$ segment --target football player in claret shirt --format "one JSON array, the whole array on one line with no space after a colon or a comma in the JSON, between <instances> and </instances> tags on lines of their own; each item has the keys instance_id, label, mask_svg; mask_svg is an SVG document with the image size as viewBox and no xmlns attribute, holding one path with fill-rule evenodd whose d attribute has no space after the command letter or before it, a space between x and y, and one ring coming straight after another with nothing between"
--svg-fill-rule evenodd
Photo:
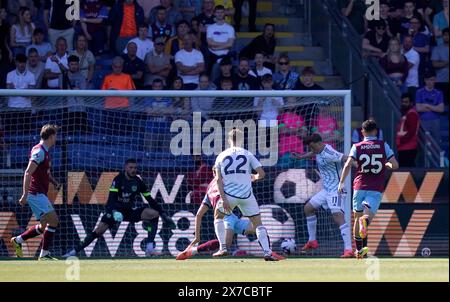
<instances>
[{"instance_id":1,"label":"football player in claret shirt","mask_svg":"<svg viewBox=\"0 0 450 302\"><path fill-rule=\"evenodd\" d=\"M128 159L125 164L125 170L115 177L109 190L109 195L106 207L106 211L96 229L90 233L73 249L64 255L64 257L76 256L79 252L89 245L97 238L101 237L107 229L122 221L126 221L135 223L141 221L143 222L142 226L148 233L148 241L146 249L146 256L152 255L155 245L154 239L157 232L158 222L159 216L172 229L177 227L171 218L165 214L161 206L151 196L141 176L137 174L137 161L134 159ZM134 205L137 198L141 197L146 199L150 207L144 206L135 208Z\"/></svg>"},{"instance_id":2,"label":"football player in claret shirt","mask_svg":"<svg viewBox=\"0 0 450 302\"><path fill-rule=\"evenodd\" d=\"M11 242L15 249L17 257L23 257L22 244L27 240L43 234L40 254L38 260L58 260L50 256L49 249L52 243L55 232L59 222L57 215L52 205L47 196L50 181L59 191L60 185L53 177L50 171L51 163L49 153L50 148L55 146L58 126L48 124L42 127L40 134L41 141L31 149L29 162L24 175L23 188L23 194L19 201L20 205L29 204L35 217L40 223L30 228L20 235L11 239Z\"/></svg>"},{"instance_id":3,"label":"football player in claret shirt","mask_svg":"<svg viewBox=\"0 0 450 302\"><path fill-rule=\"evenodd\" d=\"M338 191L340 194L344 192L344 186L345 180L349 173L354 161L356 161L358 169L353 184L353 211L355 212L354 235L357 251L356 256L360 259L368 254L367 240L368 226L373 219L380 205L385 184L385 173L387 169L398 169L398 163L391 148L382 140L377 139L377 126L375 120L366 120L362 125L362 132L364 140L352 146L349 156L344 166L339 184Z\"/></svg>"}]
</instances>

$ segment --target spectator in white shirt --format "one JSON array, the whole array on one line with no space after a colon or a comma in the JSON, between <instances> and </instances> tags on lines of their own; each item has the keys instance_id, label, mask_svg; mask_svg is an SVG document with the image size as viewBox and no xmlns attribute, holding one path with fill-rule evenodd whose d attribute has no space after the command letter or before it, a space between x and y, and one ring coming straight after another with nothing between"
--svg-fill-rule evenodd
<instances>
[{"instance_id":1,"label":"spectator in white shirt","mask_svg":"<svg viewBox=\"0 0 450 302\"><path fill-rule=\"evenodd\" d=\"M251 70L250 70L249 74L255 77L260 81L262 77L266 74L268 74L272 75L272 71L268 68L264 67L265 55L263 52L259 51L258 50L255 54L255 58L254 60L255 64L255 68Z\"/></svg>"},{"instance_id":2,"label":"spectator in white shirt","mask_svg":"<svg viewBox=\"0 0 450 302\"><path fill-rule=\"evenodd\" d=\"M227 55L232 48L235 40L235 31L233 27L225 22L225 9L223 5L219 5L215 7L216 23L212 24L207 27L207 40L208 48L207 69L207 73L211 75L211 78L216 78L219 72L217 63L220 63L219 59L221 59ZM214 69L213 73L210 72Z\"/></svg>"},{"instance_id":3,"label":"spectator in white shirt","mask_svg":"<svg viewBox=\"0 0 450 302\"><path fill-rule=\"evenodd\" d=\"M194 90L198 87L199 81L199 76L204 70L204 60L203 56L201 52L193 48L193 38L191 34L186 34L183 39L183 49L179 51L175 54L175 62L178 70L178 74L183 80L185 86L183 87L187 90Z\"/></svg>"},{"instance_id":4,"label":"spectator in white shirt","mask_svg":"<svg viewBox=\"0 0 450 302\"><path fill-rule=\"evenodd\" d=\"M62 76L63 72L67 71L68 69L67 43L64 37L59 37L56 42L56 53L47 59L45 66L45 77L47 80L47 85L49 89L60 89L62 85Z\"/></svg>"},{"instance_id":5,"label":"spectator in white shirt","mask_svg":"<svg viewBox=\"0 0 450 302\"><path fill-rule=\"evenodd\" d=\"M15 59L16 65L16 69L12 71L7 74L7 89L33 89L35 86L35 76L30 72L26 69L27 61L27 57L23 54L18 54ZM31 108L31 98L27 97L20 97L10 97L8 100L8 107L15 108Z\"/></svg>"},{"instance_id":6,"label":"spectator in white shirt","mask_svg":"<svg viewBox=\"0 0 450 302\"><path fill-rule=\"evenodd\" d=\"M148 28L149 28L148 24L144 23L139 26L138 35L136 38L131 39L128 43L134 42L137 46L137 52L136 56L142 60L143 62L145 59L146 55L152 52L154 48L154 44L153 41L148 38ZM127 47L122 51L126 54L127 54Z\"/></svg>"},{"instance_id":7,"label":"spectator in white shirt","mask_svg":"<svg viewBox=\"0 0 450 302\"><path fill-rule=\"evenodd\" d=\"M405 36L403 40L403 54L407 59L409 67L408 75L405 81L405 85L411 95L414 96L419 86L419 73L418 73L420 62L420 56L418 52L414 49L413 44L413 36ZM412 101L414 102L414 98Z\"/></svg>"}]
</instances>

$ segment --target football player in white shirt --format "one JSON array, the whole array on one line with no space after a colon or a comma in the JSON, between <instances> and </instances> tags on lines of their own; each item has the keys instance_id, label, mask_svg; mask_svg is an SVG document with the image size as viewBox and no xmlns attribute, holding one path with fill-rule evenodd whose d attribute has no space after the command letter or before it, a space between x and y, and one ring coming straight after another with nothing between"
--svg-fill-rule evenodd
<instances>
[{"instance_id":1,"label":"football player in white shirt","mask_svg":"<svg viewBox=\"0 0 450 302\"><path fill-rule=\"evenodd\" d=\"M221 199L219 201L215 211L227 215L231 214L236 205L244 216L248 217L256 231L256 235L264 253L264 259L267 261L277 261L285 258L273 252L270 247L270 243L266 228L262 224L259 206L253 193L252 182L263 179L266 176L261 164L252 153L242 148L244 137L243 132L237 129L232 129L228 136L230 147L218 155L214 167L218 178L217 183ZM218 257L228 255L226 244L226 233L223 219L216 219L214 223L215 227L216 235L219 241L220 247L219 251L212 255ZM252 170L256 170L257 174L252 174Z\"/></svg>"},{"instance_id":2,"label":"football player in white shirt","mask_svg":"<svg viewBox=\"0 0 450 302\"><path fill-rule=\"evenodd\" d=\"M307 144L312 151L308 153L301 155L294 153L293 156L299 159L303 159L315 157L323 185L323 189L311 198L304 208L304 211L306 216L309 239L302 249L302 251L312 250L318 248L318 243L316 237L317 218L314 212L321 206L325 209L330 209L334 220L340 229L344 244L344 252L341 257L346 258L354 257L351 243L350 228L348 224L345 220L345 216L343 208L343 203L345 200L345 194L338 194L338 188L340 177L340 172L343 163L347 160L347 156L337 151L327 144L323 143L322 138L319 134L314 133L303 141Z\"/></svg>"}]
</instances>

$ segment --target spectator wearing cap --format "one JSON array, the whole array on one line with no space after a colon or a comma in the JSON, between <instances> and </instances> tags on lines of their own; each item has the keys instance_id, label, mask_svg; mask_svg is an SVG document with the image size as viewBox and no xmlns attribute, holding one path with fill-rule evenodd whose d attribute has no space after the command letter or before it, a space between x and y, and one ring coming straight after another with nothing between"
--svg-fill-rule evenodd
<instances>
[{"instance_id":1,"label":"spectator wearing cap","mask_svg":"<svg viewBox=\"0 0 450 302\"><path fill-rule=\"evenodd\" d=\"M381 66L385 71L388 76L392 81L401 91L405 89L404 83L408 75L409 65L407 60L405 56L401 52L401 48L399 40L396 38L392 38L389 42L388 50L385 56L381 58L379 62Z\"/></svg>"},{"instance_id":2,"label":"spectator wearing cap","mask_svg":"<svg viewBox=\"0 0 450 302\"><path fill-rule=\"evenodd\" d=\"M178 22L176 26L176 35L170 38L167 42L165 48L165 53L173 58L178 51L184 48L183 41L184 36L189 33L190 27L189 23L187 21L183 20L179 22ZM194 48L196 48L195 45Z\"/></svg>"},{"instance_id":3,"label":"spectator wearing cap","mask_svg":"<svg viewBox=\"0 0 450 302\"><path fill-rule=\"evenodd\" d=\"M26 47L32 44L32 40L34 29L35 31L35 26L31 19L31 13L29 8L25 7L20 7L19 12L19 18L18 22L11 27L10 34L10 45L14 55L21 53L26 54Z\"/></svg>"},{"instance_id":4,"label":"spectator wearing cap","mask_svg":"<svg viewBox=\"0 0 450 302\"><path fill-rule=\"evenodd\" d=\"M134 82L136 89L142 89L144 84L144 80L145 64L141 59L137 57L137 45L133 42L129 42L127 46L127 53L122 55L124 62L123 68L123 72L130 75Z\"/></svg>"},{"instance_id":5,"label":"spectator wearing cap","mask_svg":"<svg viewBox=\"0 0 450 302\"><path fill-rule=\"evenodd\" d=\"M59 1L45 0L44 5L44 23L48 33L49 41L52 46L56 45L57 38L63 37L66 41L67 45L67 49L72 50L73 48L73 42L75 30L74 29L74 25L76 21L71 21L66 18L66 11L68 11L72 5L72 2L63 1Z\"/></svg>"},{"instance_id":6,"label":"spectator wearing cap","mask_svg":"<svg viewBox=\"0 0 450 302\"><path fill-rule=\"evenodd\" d=\"M295 89L300 90L323 90L323 87L315 83L314 76L315 78L315 70L310 66L306 66L302 71L301 76L300 76Z\"/></svg>"},{"instance_id":7,"label":"spectator wearing cap","mask_svg":"<svg viewBox=\"0 0 450 302\"><path fill-rule=\"evenodd\" d=\"M50 55L51 57L52 51L52 45L49 43L44 41L45 35L43 30L39 28L36 28L33 33L33 43L26 48L27 55L29 51L32 47L33 48L37 50L41 61L45 62Z\"/></svg>"},{"instance_id":8,"label":"spectator wearing cap","mask_svg":"<svg viewBox=\"0 0 450 302\"><path fill-rule=\"evenodd\" d=\"M17 54L15 60L16 65L16 69L8 73L6 83L8 89L31 89L35 88L36 82L34 74L33 74L26 69L27 61L27 57L23 54ZM8 102L8 107L15 108L31 108L31 98L27 97L9 97Z\"/></svg>"},{"instance_id":9,"label":"spectator wearing cap","mask_svg":"<svg viewBox=\"0 0 450 302\"><path fill-rule=\"evenodd\" d=\"M418 135L420 124L420 120L410 94L406 93L401 96L401 110L402 116L397 126L396 142L398 154L399 166L402 167L415 167L415 160L417 155L418 143Z\"/></svg>"},{"instance_id":10,"label":"spectator wearing cap","mask_svg":"<svg viewBox=\"0 0 450 302\"><path fill-rule=\"evenodd\" d=\"M104 51L105 45L107 40L106 35L105 24L108 18L109 12L107 6L105 6L101 0L87 0L81 2L80 11L80 22L82 30L84 34L89 42L89 48L95 56L100 56Z\"/></svg>"},{"instance_id":11,"label":"spectator wearing cap","mask_svg":"<svg viewBox=\"0 0 450 302\"><path fill-rule=\"evenodd\" d=\"M436 42L438 46L444 43L443 36L443 30L449 27L449 0L442 0L443 9L438 14L434 15L433 22L433 28L434 34L436 38Z\"/></svg>"},{"instance_id":12,"label":"spectator wearing cap","mask_svg":"<svg viewBox=\"0 0 450 302\"><path fill-rule=\"evenodd\" d=\"M407 89L411 96L415 96L416 91L419 86L419 72L418 72L420 64L420 56L418 52L413 48L413 38L410 36L405 36L403 40L403 47L402 51L408 62L409 66L408 75L405 81L405 85ZM414 97L410 100L414 102Z\"/></svg>"},{"instance_id":13,"label":"spectator wearing cap","mask_svg":"<svg viewBox=\"0 0 450 302\"><path fill-rule=\"evenodd\" d=\"M427 71L424 76L425 82L425 86L416 91L416 107L418 114L419 112L421 122L425 129L430 133L431 137L435 138L438 144L440 143L440 113L444 113L444 108L443 93L435 88L436 76L434 72Z\"/></svg>"},{"instance_id":14,"label":"spectator wearing cap","mask_svg":"<svg viewBox=\"0 0 450 302\"><path fill-rule=\"evenodd\" d=\"M109 42L111 49L115 49L116 54L121 54L123 50L131 39L137 36L140 23L141 25L145 20L144 12L141 6L134 0L119 0L112 8L109 14L108 22L110 35L109 36Z\"/></svg>"},{"instance_id":15,"label":"spectator wearing cap","mask_svg":"<svg viewBox=\"0 0 450 302\"><path fill-rule=\"evenodd\" d=\"M183 49L178 51L175 55L175 62L178 70L178 74L183 80L186 90L194 90L198 87L199 81L199 75L205 70L205 65L203 56L201 52L193 48L193 40L191 34L185 34L183 41Z\"/></svg>"},{"instance_id":16,"label":"spectator wearing cap","mask_svg":"<svg viewBox=\"0 0 450 302\"><path fill-rule=\"evenodd\" d=\"M147 71L145 75L144 86L148 87L152 85L154 79L162 79L164 86L167 85L167 79L172 69L172 65L170 62L170 56L164 53L165 45L165 39L162 37L160 37L155 40L154 45L154 50L147 55L145 60L146 70Z\"/></svg>"},{"instance_id":17,"label":"spectator wearing cap","mask_svg":"<svg viewBox=\"0 0 450 302\"><path fill-rule=\"evenodd\" d=\"M364 37L362 45L363 49L367 51L370 56L378 57L382 57L387 51L389 43L389 37L386 31L386 25L383 21L379 20L378 21L374 21L373 25L373 29L367 32Z\"/></svg>"},{"instance_id":18,"label":"spectator wearing cap","mask_svg":"<svg viewBox=\"0 0 450 302\"><path fill-rule=\"evenodd\" d=\"M155 20L151 23L149 33L149 37L153 40L154 40L159 37L164 37L166 41L167 42L169 38L173 36L174 34L174 26L170 23L168 21L166 8L163 6L158 6L155 8L156 12L156 16Z\"/></svg>"},{"instance_id":19,"label":"spectator wearing cap","mask_svg":"<svg viewBox=\"0 0 450 302\"><path fill-rule=\"evenodd\" d=\"M183 20L185 20L189 22L191 22L192 18L193 18L201 13L202 5L202 1L200 0L179 0L178 7L179 12L182 14Z\"/></svg>"},{"instance_id":20,"label":"spectator wearing cap","mask_svg":"<svg viewBox=\"0 0 450 302\"><path fill-rule=\"evenodd\" d=\"M449 98L448 100L449 78L449 30L450 29L446 28L442 30L442 34L443 44L436 46L433 50L431 58L432 63L437 75L436 80L436 87L444 93L444 99L448 104Z\"/></svg>"},{"instance_id":21,"label":"spectator wearing cap","mask_svg":"<svg viewBox=\"0 0 450 302\"><path fill-rule=\"evenodd\" d=\"M208 49L209 49L207 57L207 71L213 78L217 73L217 71L212 72L215 64L221 59L229 54L230 51L234 44L235 38L235 32L233 27L225 22L225 8L219 4L215 9L216 23L208 26L207 31L207 37Z\"/></svg>"},{"instance_id":22,"label":"spectator wearing cap","mask_svg":"<svg viewBox=\"0 0 450 302\"><path fill-rule=\"evenodd\" d=\"M60 89L62 82L62 75L68 68L68 64L67 57L68 59L67 47L67 43L64 37L59 37L56 42L56 53L51 56L47 58L45 65L45 77L47 80L47 87L50 89Z\"/></svg>"},{"instance_id":23,"label":"spectator wearing cap","mask_svg":"<svg viewBox=\"0 0 450 302\"><path fill-rule=\"evenodd\" d=\"M135 43L137 47L137 54L136 52L137 57L143 61L145 60L146 55L152 52L154 48L154 44L152 40L148 38L148 26L145 22L139 25L139 27L138 36L130 40L129 43ZM127 54L128 50L127 51L127 46L122 53Z\"/></svg>"},{"instance_id":24,"label":"spectator wearing cap","mask_svg":"<svg viewBox=\"0 0 450 302\"><path fill-rule=\"evenodd\" d=\"M219 64L220 66L220 72L218 76L214 81L214 85L217 87L221 87L221 80L224 78L236 79L233 69L231 58L227 56L222 59ZM235 83L233 81L233 89L237 88L236 87Z\"/></svg>"},{"instance_id":25,"label":"spectator wearing cap","mask_svg":"<svg viewBox=\"0 0 450 302\"><path fill-rule=\"evenodd\" d=\"M367 8L366 4L364 0L338 0L337 2L338 6L341 10L342 14L349 19L350 23L351 23L358 34L363 35L366 29L366 22L364 17L366 13Z\"/></svg>"},{"instance_id":26,"label":"spectator wearing cap","mask_svg":"<svg viewBox=\"0 0 450 302\"><path fill-rule=\"evenodd\" d=\"M113 73L105 76L101 89L104 90L135 90L135 86L133 80L130 75L123 72L124 58L118 56L113 59L112 63L112 67ZM106 109L123 108L129 106L129 102L128 98L124 97L106 97L105 100L105 105L104 105Z\"/></svg>"},{"instance_id":27,"label":"spectator wearing cap","mask_svg":"<svg viewBox=\"0 0 450 302\"><path fill-rule=\"evenodd\" d=\"M174 0L161 0L160 2L160 6L155 7L150 11L149 20L150 23L154 23L158 18L159 11L161 7L164 8L167 23L173 25L177 23L182 20L183 20L183 17L176 7L174 6L173 1Z\"/></svg>"},{"instance_id":28,"label":"spectator wearing cap","mask_svg":"<svg viewBox=\"0 0 450 302\"><path fill-rule=\"evenodd\" d=\"M249 73L260 81L264 75L268 74L272 75L272 71L268 68L264 66L265 58L265 54L261 52L257 52L256 54L255 52L255 59L254 57L255 66Z\"/></svg>"},{"instance_id":29,"label":"spectator wearing cap","mask_svg":"<svg viewBox=\"0 0 450 302\"><path fill-rule=\"evenodd\" d=\"M27 70L32 73L35 77L35 81L36 83L35 87L38 89L41 89L45 70L45 65L40 59L39 53L38 53L37 49L31 47L28 51Z\"/></svg>"},{"instance_id":30,"label":"spectator wearing cap","mask_svg":"<svg viewBox=\"0 0 450 302\"><path fill-rule=\"evenodd\" d=\"M276 91L277 90L293 90L297 84L299 76L299 74L290 68L290 61L289 57L287 53L281 53L278 59L279 70L275 73L273 78Z\"/></svg>"}]
</instances>

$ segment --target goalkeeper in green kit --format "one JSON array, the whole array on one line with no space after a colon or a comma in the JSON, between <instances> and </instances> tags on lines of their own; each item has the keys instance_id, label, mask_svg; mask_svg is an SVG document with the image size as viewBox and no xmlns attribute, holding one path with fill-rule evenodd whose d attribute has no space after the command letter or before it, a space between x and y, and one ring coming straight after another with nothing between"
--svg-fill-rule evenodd
<instances>
[{"instance_id":1,"label":"goalkeeper in green kit","mask_svg":"<svg viewBox=\"0 0 450 302\"><path fill-rule=\"evenodd\" d=\"M159 216L172 229L177 227L171 218L165 214L161 206L151 197L146 185L137 173L137 161L134 159L128 159L125 164L125 170L115 177L109 190L109 195L106 207L106 212L102 217L101 221L95 230L90 233L73 249L64 255L64 257L76 256L82 250L93 242L97 238L101 237L107 229L122 221L126 221L135 223L141 221L144 229L148 231L148 242L146 248L146 256L152 255L155 245L154 240L157 232ZM150 207L144 206L133 208L133 205L139 196L146 199Z\"/></svg>"}]
</instances>

